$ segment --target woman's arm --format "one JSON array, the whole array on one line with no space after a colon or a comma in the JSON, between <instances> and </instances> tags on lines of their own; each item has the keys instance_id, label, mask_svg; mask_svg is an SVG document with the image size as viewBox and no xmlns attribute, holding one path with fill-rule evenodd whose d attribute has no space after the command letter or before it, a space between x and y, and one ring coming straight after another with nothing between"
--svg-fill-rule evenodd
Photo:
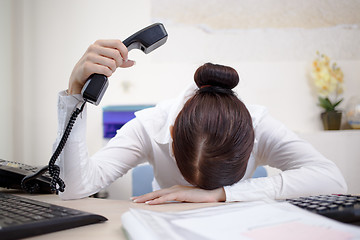
<instances>
[{"instance_id":1,"label":"woman's arm","mask_svg":"<svg viewBox=\"0 0 360 240\"><path fill-rule=\"evenodd\" d=\"M61 169L61 177L64 181L66 186L64 191L58 195L63 199L76 199L85 197L95 193L107 186L126 173L130 169L141 163L145 162L148 156L149 151L149 140L146 132L140 122L136 118L130 121L117 131L117 135L109 141L107 145L90 157L88 155L85 139L85 133L79 134L81 132L85 132L85 126L79 126L85 122L84 115L82 120L74 124L74 135L72 132L62 153L59 158L59 165Z\"/></svg>"},{"instance_id":2,"label":"woman's arm","mask_svg":"<svg viewBox=\"0 0 360 240\"><path fill-rule=\"evenodd\" d=\"M206 190L193 187L181 186L175 186L170 188L157 191L137 197L132 198L136 202L146 202L149 204L159 204L169 201L198 202L237 201L250 201L266 199L283 199L301 196L325 194L338 193L345 193L347 189L346 183L341 173L334 163L327 159L317 151L308 143L298 138L293 132L289 130L282 124L269 116L265 116L257 125L256 130L256 137L258 141L256 153L257 162L263 165L268 165L283 170L279 175L262 178L253 178L242 180L234 185L212 190Z\"/></svg>"},{"instance_id":3,"label":"woman's arm","mask_svg":"<svg viewBox=\"0 0 360 240\"><path fill-rule=\"evenodd\" d=\"M84 110L78 117L57 164L61 167L61 176L66 185L65 192L59 194L63 198L77 198L86 196L96 192L126 172L133 164L137 164L140 161L136 153L142 146L140 141L134 143L129 147L130 141L121 136L121 132L117 139L121 144L124 140L123 148L117 148L115 153L125 157L124 163L116 170L112 170L116 167L119 167L119 158L112 158L109 161L99 162L105 157L110 159L109 154L114 148L109 147L108 150L103 150L91 158L88 157L86 142L86 106ZM110 77L117 67L129 67L133 66L135 62L128 59L128 53L127 49L120 40L98 40L88 48L86 52L75 66L70 77L68 91L59 93L58 110L58 137L53 147L57 146L72 113L78 103L83 101L80 92L87 79L91 74L96 73L103 74ZM122 130L126 136L132 137L136 141L136 137L141 130L141 126L135 122Z\"/></svg>"},{"instance_id":4,"label":"woman's arm","mask_svg":"<svg viewBox=\"0 0 360 240\"><path fill-rule=\"evenodd\" d=\"M335 164L326 158L307 142L301 139L282 124L268 115L267 114L259 123L256 127L255 132L258 143L256 157L261 165L268 165L283 170L280 174L275 176L263 178L253 178L238 182L232 186L225 187L226 197L226 201L242 201L257 200L265 198L278 199L293 198L293 197L323 194L340 193L345 193L347 190L347 185L341 173Z\"/></svg>"},{"instance_id":5,"label":"woman's arm","mask_svg":"<svg viewBox=\"0 0 360 240\"><path fill-rule=\"evenodd\" d=\"M146 203L152 205L160 204L165 203L170 201L189 202L222 202L226 200L224 189L220 188L212 190L206 190L195 187L187 186L176 185L169 188L163 189L156 191L140 196L133 197L132 200L137 203Z\"/></svg>"}]
</instances>

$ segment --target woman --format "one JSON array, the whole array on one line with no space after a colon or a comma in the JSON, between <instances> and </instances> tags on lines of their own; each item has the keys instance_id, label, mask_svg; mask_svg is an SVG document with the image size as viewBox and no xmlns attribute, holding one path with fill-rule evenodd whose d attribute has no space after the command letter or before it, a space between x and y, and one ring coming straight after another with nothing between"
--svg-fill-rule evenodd
<instances>
[{"instance_id":1,"label":"woman","mask_svg":"<svg viewBox=\"0 0 360 240\"><path fill-rule=\"evenodd\" d=\"M186 89L178 98L158 104L156 107L137 112L135 118L124 125L107 145L93 156L88 157L85 143L86 121L86 109L76 122L58 163L61 169L61 176L66 184L66 190L59 195L65 199L79 198L91 195L105 187L123 175L130 169L147 160L154 168L155 189L161 189L132 199L136 202L158 204L168 201L200 202L233 201L244 201L257 200L265 198L280 199L311 195L337 193L345 193L347 189L346 183L337 167L313 148L310 144L300 139L283 125L271 117L262 106L245 106L236 96L232 89L238 84L239 78L237 72L229 67L209 63L199 67L194 76L195 84ZM103 74L109 77L119 67L124 68L133 66L135 62L128 59L128 51L120 40L99 40L90 46L75 67L70 78L68 90L60 93L59 100L59 138L74 108L81 100L80 92L87 78L93 73ZM263 178L250 178L258 165L268 165L283 170L279 175Z\"/></svg>"}]
</instances>

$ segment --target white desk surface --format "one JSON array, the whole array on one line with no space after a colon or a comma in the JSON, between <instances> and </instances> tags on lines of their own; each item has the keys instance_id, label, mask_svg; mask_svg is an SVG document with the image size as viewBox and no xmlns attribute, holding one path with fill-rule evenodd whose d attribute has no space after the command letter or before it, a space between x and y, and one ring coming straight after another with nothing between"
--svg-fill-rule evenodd
<instances>
[{"instance_id":1,"label":"white desk surface","mask_svg":"<svg viewBox=\"0 0 360 240\"><path fill-rule=\"evenodd\" d=\"M224 204L225 203L171 203L159 205L149 205L138 203L134 203L130 201L88 198L77 200L70 200L66 201L62 200L56 195L41 195L17 194L18 195L45 202L89 212L101 215L109 220L105 222L75 228L52 233L37 236L27 239L50 239L54 240L59 239L84 239L109 240L114 239L121 240L126 238L122 229L121 219L121 215L130 208L139 208L157 211L179 211Z\"/></svg>"}]
</instances>

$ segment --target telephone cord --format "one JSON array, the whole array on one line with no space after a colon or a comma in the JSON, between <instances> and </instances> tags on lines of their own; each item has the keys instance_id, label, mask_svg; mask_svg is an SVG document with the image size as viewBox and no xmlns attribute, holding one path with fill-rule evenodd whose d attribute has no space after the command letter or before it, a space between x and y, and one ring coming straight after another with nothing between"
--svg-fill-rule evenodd
<instances>
[{"instance_id":1,"label":"telephone cord","mask_svg":"<svg viewBox=\"0 0 360 240\"><path fill-rule=\"evenodd\" d=\"M48 164L49 173L52 177L50 186L51 190L56 192L57 195L59 191L63 192L65 188L65 184L64 182L60 177L60 168L59 166L55 164L55 162L60 155L64 147L73 127L78 116L83 110L86 103L87 102L82 102L82 103L79 109L78 106L73 112L70 118L62 137Z\"/></svg>"}]
</instances>

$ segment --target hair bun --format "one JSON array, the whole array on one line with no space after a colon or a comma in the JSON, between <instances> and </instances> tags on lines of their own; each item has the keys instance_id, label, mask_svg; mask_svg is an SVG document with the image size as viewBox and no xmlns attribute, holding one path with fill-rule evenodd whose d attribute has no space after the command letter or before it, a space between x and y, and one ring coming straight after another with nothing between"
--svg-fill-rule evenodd
<instances>
[{"instance_id":1,"label":"hair bun","mask_svg":"<svg viewBox=\"0 0 360 240\"><path fill-rule=\"evenodd\" d=\"M221 65L217 64L207 63L198 68L195 73L194 76L194 80L198 87L200 88L207 85L216 86L231 90L232 89L238 85L239 81L239 76L236 70L228 66Z\"/></svg>"}]
</instances>

